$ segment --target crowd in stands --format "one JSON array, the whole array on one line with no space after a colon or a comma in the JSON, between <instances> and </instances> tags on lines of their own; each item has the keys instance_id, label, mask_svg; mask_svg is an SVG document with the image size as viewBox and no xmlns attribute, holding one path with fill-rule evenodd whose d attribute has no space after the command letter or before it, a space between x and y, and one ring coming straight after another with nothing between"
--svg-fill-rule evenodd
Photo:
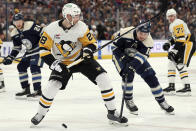
<instances>
[{"instance_id":1,"label":"crowd in stands","mask_svg":"<svg viewBox=\"0 0 196 131\"><path fill-rule=\"evenodd\" d=\"M134 26L138 25L140 19L148 19L152 17L158 13L160 9L160 4L159 0L2 0L0 2L1 7L0 10L0 35L1 39L6 40L6 27L11 30L13 11L15 8L19 8L24 15L25 20L33 20L38 24L43 26L47 25L53 21L57 20L62 18L61 11L63 5L69 2L73 2L79 5L82 10L83 21L89 25L89 28L96 25L97 35L97 39L110 39L112 34L118 30L118 29L132 25ZM190 30L194 33L196 33L196 0L173 0L169 2L169 8L175 8L178 14L178 18L183 19L187 23ZM163 14L159 19L152 22L152 29L151 34L154 39L166 39L168 35L168 23L165 16ZM9 36L7 40L11 40ZM8 2L6 6L6 1ZM9 34L9 29L7 33Z\"/></svg>"}]
</instances>

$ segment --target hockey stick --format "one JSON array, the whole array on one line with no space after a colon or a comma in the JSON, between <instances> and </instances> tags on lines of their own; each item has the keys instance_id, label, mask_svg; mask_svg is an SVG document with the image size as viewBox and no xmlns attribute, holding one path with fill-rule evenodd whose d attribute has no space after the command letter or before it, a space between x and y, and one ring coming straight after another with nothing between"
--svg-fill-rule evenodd
<instances>
[{"instance_id":1,"label":"hockey stick","mask_svg":"<svg viewBox=\"0 0 196 131\"><path fill-rule=\"evenodd\" d=\"M23 58L23 56L20 57L16 57L18 58L13 59L13 61L20 62L20 60L17 60ZM4 62L2 61L0 63L1 64ZM1 58L6 58L4 57L3 57Z\"/></svg>"},{"instance_id":2,"label":"hockey stick","mask_svg":"<svg viewBox=\"0 0 196 131\"><path fill-rule=\"evenodd\" d=\"M102 46L101 46L94 51L93 50L93 54L97 52L110 44L119 39L123 36L132 31L135 30L140 27L146 24L147 23L152 21L161 16L161 14L165 12L167 8L168 2L168 0L160 0L161 4L162 2L162 7L159 13L150 19L140 24L124 33L119 36L118 36L114 39L110 41ZM67 68L69 68L77 64L78 64L84 60L84 58L81 58L77 60L67 66Z\"/></svg>"},{"instance_id":3,"label":"hockey stick","mask_svg":"<svg viewBox=\"0 0 196 131\"><path fill-rule=\"evenodd\" d=\"M119 118L122 118L123 110L124 106L125 96L127 85L127 80L128 74L126 74L125 77L125 84L123 90L122 100L121 107L120 114Z\"/></svg>"}]
</instances>

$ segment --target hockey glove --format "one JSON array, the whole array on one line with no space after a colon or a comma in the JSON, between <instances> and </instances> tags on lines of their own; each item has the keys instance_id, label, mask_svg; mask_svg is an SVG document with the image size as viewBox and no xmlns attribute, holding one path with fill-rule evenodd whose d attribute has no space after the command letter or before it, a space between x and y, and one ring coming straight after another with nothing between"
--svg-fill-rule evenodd
<instances>
[{"instance_id":1,"label":"hockey glove","mask_svg":"<svg viewBox=\"0 0 196 131\"><path fill-rule=\"evenodd\" d=\"M83 60L88 60L93 59L93 53L91 49L87 47L86 47L84 48L83 49L83 56L81 56L85 59Z\"/></svg>"},{"instance_id":2,"label":"hockey glove","mask_svg":"<svg viewBox=\"0 0 196 131\"><path fill-rule=\"evenodd\" d=\"M66 66L65 64L64 66L63 62L62 64L60 60L56 60L51 64L50 68L51 70L56 71L60 73L69 73L69 70Z\"/></svg>"},{"instance_id":3,"label":"hockey glove","mask_svg":"<svg viewBox=\"0 0 196 131\"><path fill-rule=\"evenodd\" d=\"M14 59L14 57L10 56L8 56L4 58L3 63L4 65L8 65L12 64L12 63Z\"/></svg>"},{"instance_id":4,"label":"hockey glove","mask_svg":"<svg viewBox=\"0 0 196 131\"><path fill-rule=\"evenodd\" d=\"M132 48L126 48L124 51L126 55L130 57L134 57L138 51L136 49Z\"/></svg>"},{"instance_id":5,"label":"hockey glove","mask_svg":"<svg viewBox=\"0 0 196 131\"><path fill-rule=\"evenodd\" d=\"M177 52L179 51L172 49L168 54L168 59L169 59L174 62L176 63L180 63L178 61Z\"/></svg>"},{"instance_id":6,"label":"hockey glove","mask_svg":"<svg viewBox=\"0 0 196 131\"><path fill-rule=\"evenodd\" d=\"M165 51L168 51L170 47L170 43L164 43L163 48Z\"/></svg>"}]
</instances>

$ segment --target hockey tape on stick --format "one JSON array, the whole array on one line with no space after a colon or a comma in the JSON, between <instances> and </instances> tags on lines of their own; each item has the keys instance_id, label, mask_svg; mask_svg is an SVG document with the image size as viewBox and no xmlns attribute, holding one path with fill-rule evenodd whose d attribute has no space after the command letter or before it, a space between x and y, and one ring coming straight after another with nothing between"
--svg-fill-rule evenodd
<instances>
[{"instance_id":1,"label":"hockey tape on stick","mask_svg":"<svg viewBox=\"0 0 196 131\"><path fill-rule=\"evenodd\" d=\"M140 24L124 33L119 36L118 36L114 39L110 41L102 46L101 46L94 51L92 52L95 53L107 46L115 41L119 39L123 36L132 31L135 30L141 26L145 25L145 24L154 20L157 18L158 18L167 10L168 0L160 0L162 6L160 12L156 15L150 19ZM84 58L82 58L78 59L77 61L75 61L66 67L69 68L73 66L76 65L82 61L83 61Z\"/></svg>"},{"instance_id":2,"label":"hockey tape on stick","mask_svg":"<svg viewBox=\"0 0 196 131\"><path fill-rule=\"evenodd\" d=\"M19 62L21 61L17 59L22 59L24 57L18 57L14 59L12 60L14 61ZM1 65L3 63L3 59L0 63ZM1 58L6 58L4 57L3 57Z\"/></svg>"}]
</instances>

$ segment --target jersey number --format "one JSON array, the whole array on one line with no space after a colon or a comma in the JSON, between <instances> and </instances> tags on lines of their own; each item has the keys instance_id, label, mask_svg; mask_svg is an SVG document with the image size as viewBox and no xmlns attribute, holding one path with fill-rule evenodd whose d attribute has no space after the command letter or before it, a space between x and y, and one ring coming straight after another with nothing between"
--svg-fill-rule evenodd
<instances>
[{"instance_id":1,"label":"jersey number","mask_svg":"<svg viewBox=\"0 0 196 131\"><path fill-rule=\"evenodd\" d=\"M183 24L181 24L174 27L174 35L177 37L185 36L184 29L184 28Z\"/></svg>"},{"instance_id":2,"label":"jersey number","mask_svg":"<svg viewBox=\"0 0 196 131\"><path fill-rule=\"evenodd\" d=\"M40 42L41 44L45 44L46 40L47 42L47 37L43 36L42 35Z\"/></svg>"},{"instance_id":3,"label":"jersey number","mask_svg":"<svg viewBox=\"0 0 196 131\"><path fill-rule=\"evenodd\" d=\"M34 28L35 31L39 32L41 28L40 26L36 25Z\"/></svg>"}]
</instances>

